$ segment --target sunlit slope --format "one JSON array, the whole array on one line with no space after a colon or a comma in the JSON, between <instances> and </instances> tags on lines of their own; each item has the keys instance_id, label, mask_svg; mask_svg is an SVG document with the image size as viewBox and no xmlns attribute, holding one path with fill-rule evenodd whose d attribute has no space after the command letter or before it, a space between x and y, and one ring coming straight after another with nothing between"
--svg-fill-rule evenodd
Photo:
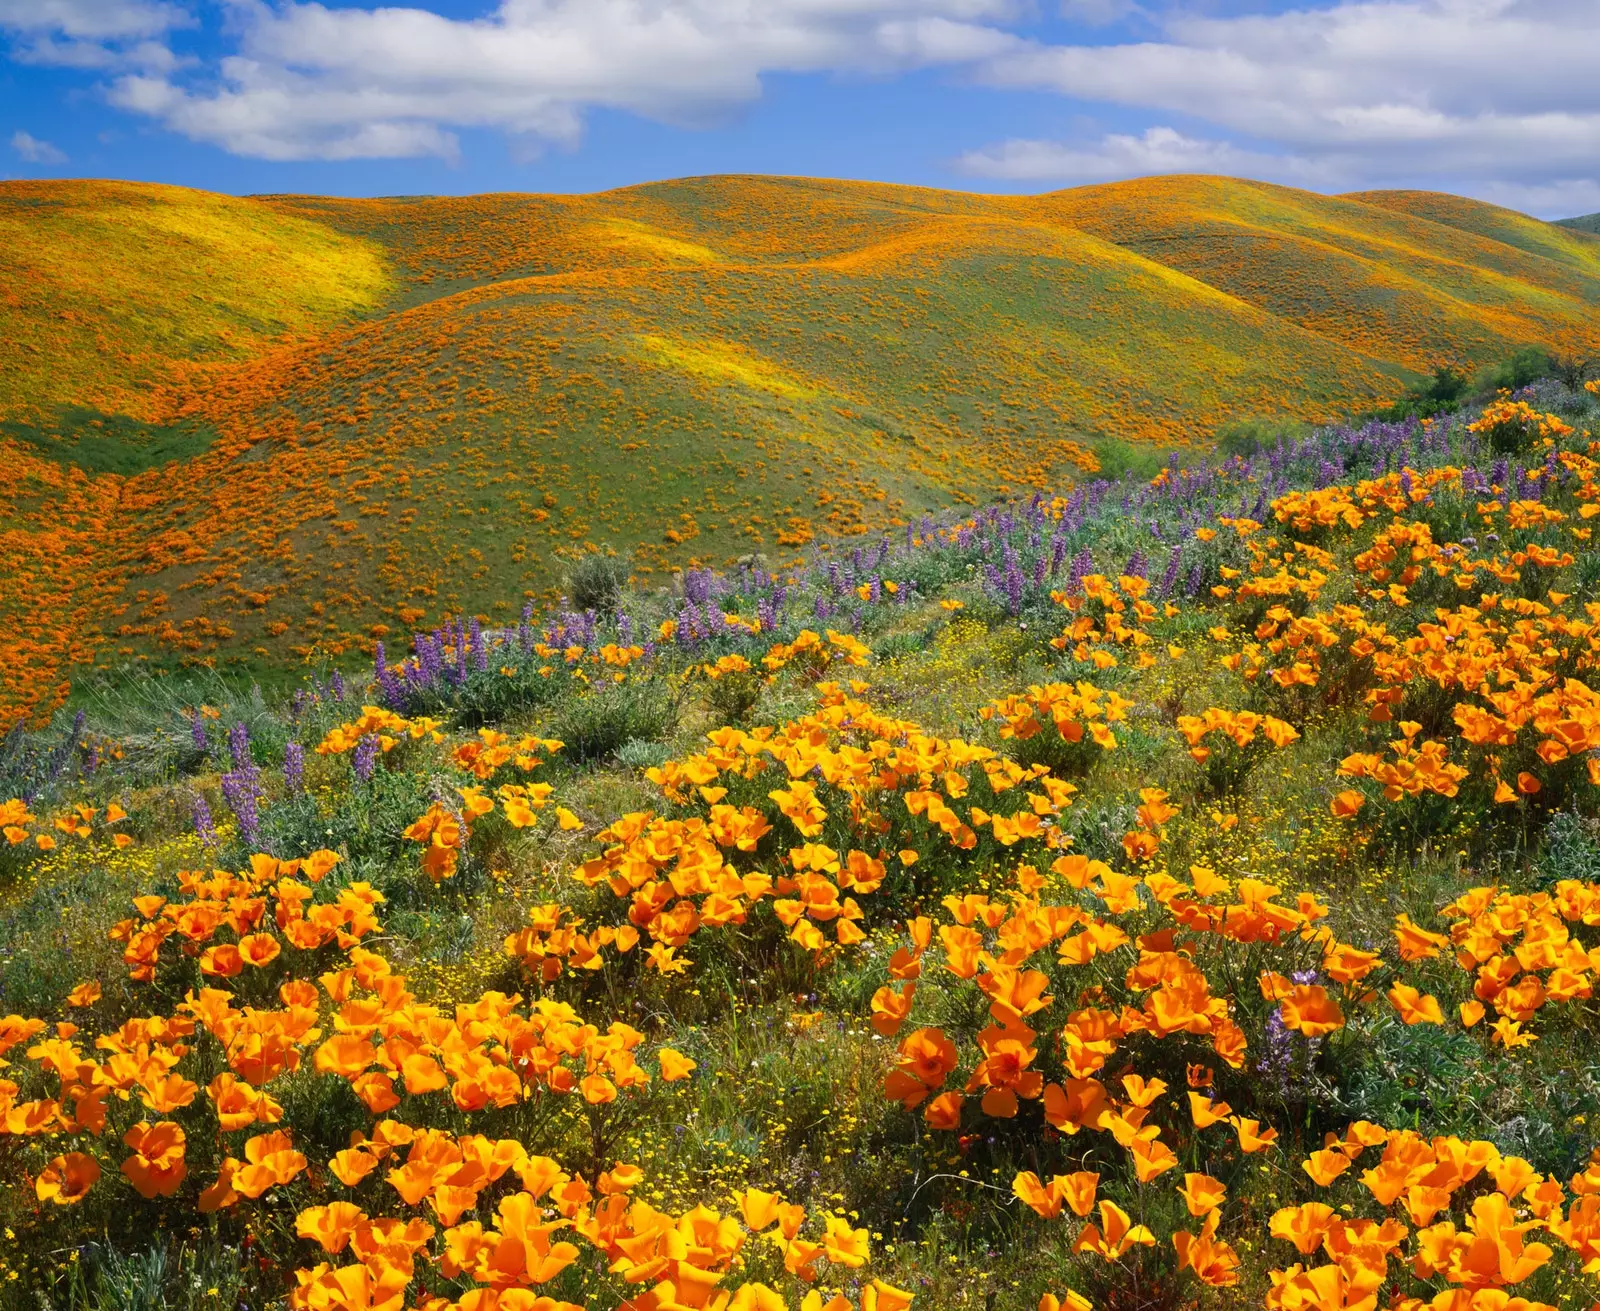
<instances>
[{"instance_id":1,"label":"sunlit slope","mask_svg":"<svg viewBox=\"0 0 1600 1311\"><path fill-rule=\"evenodd\" d=\"M139 629L211 636L225 622L235 641L281 652L328 640L346 644L453 612L508 606L507 579L536 594L558 580L565 555L603 545L632 549L646 574L760 551L785 560L819 534L900 523L930 508L1067 482L1091 466L1085 448L1107 434L1174 443L1202 435L1232 414L1288 410L1310 419L1382 394L1392 382L1360 354L1100 239L1064 228L989 215L890 215L865 246L807 261L740 262L729 251L685 264L513 277L375 319L216 382L196 404L226 439L187 472L199 493L143 547L141 586L171 599ZM257 601L186 586L204 562ZM156 473L131 481L128 496L158 502L165 480ZM270 496L270 518L247 512Z\"/></svg>"},{"instance_id":2,"label":"sunlit slope","mask_svg":"<svg viewBox=\"0 0 1600 1311\"><path fill-rule=\"evenodd\" d=\"M1600 343L1600 264L1582 237L1561 235L1534 250L1528 232L1548 226L1529 219L1509 226L1496 208L1452 197L1437 197L1438 206L1395 199L1401 192L1330 198L1266 184L1211 177L1171 177L1077 189L1022 203L1040 217L1080 227L1150 257L1379 360L1421 371L1446 362L1482 362L1504 353L1512 342L1580 348Z\"/></svg>"},{"instance_id":3,"label":"sunlit slope","mask_svg":"<svg viewBox=\"0 0 1600 1311\"><path fill-rule=\"evenodd\" d=\"M379 247L310 221L275 213L252 201L177 188L116 182L0 183L0 393L0 419L36 418L63 404L152 417L156 403L146 385L166 381L175 362L247 358L270 339L313 331L379 304L391 283Z\"/></svg>"},{"instance_id":4,"label":"sunlit slope","mask_svg":"<svg viewBox=\"0 0 1600 1311\"><path fill-rule=\"evenodd\" d=\"M645 578L758 552L782 562L840 532L901 526L927 509L1060 485L1094 467L1093 448L1112 438L1169 445L1206 441L1228 419L1267 415L1322 419L1389 398L1437 363L1493 360L1524 344L1594 340L1600 291L1589 242L1576 233L1533 246L1527 230L1470 201L1333 198L1222 179L1176 177L1018 199L801 178L693 178L581 198L525 195L361 200L283 196L240 200L122 184L32 184L0 188L0 214L13 224L5 312L19 346L0 355L0 416L36 416L36 430L0 429L17 475L0 493L0 615L16 635L2 697L12 706L54 698L68 663L158 654L272 664L363 649L463 610L509 619L527 595L548 595L574 555L600 546L632 550ZM54 434L44 420L65 405L106 412L74 431ZM120 443L133 452L122 464L87 459Z\"/></svg>"},{"instance_id":5,"label":"sunlit slope","mask_svg":"<svg viewBox=\"0 0 1600 1311\"><path fill-rule=\"evenodd\" d=\"M1508 246L1587 272L1588 278L1600 278L1600 241L1585 233L1538 220L1516 211L1444 193L1409 191L1373 191L1348 195L1348 199L1423 218L1488 240L1482 258L1491 258L1496 244Z\"/></svg>"}]
</instances>

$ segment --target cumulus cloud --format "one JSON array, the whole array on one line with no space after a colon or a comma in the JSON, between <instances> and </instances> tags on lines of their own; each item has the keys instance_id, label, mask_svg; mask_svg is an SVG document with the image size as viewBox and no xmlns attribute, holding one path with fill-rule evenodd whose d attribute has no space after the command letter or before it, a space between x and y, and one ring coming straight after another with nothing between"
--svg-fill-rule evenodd
<instances>
[{"instance_id":1,"label":"cumulus cloud","mask_svg":"<svg viewBox=\"0 0 1600 1311\"><path fill-rule=\"evenodd\" d=\"M487 19L453 20L423 8L332 9L316 3L233 0L240 31L239 52L223 60L211 86L159 73L129 74L113 87L114 102L236 153L274 159L453 154L456 128L490 127L526 138L571 142L587 108L612 107L685 127L703 124L759 97L764 73L853 71L881 75L938 65L972 65L1018 47L1021 41L1000 25L1019 10L1013 0L577 0L504 0Z\"/></svg>"},{"instance_id":2,"label":"cumulus cloud","mask_svg":"<svg viewBox=\"0 0 1600 1311\"><path fill-rule=\"evenodd\" d=\"M1600 80L1593 77L1593 51L1600 48L1600 6L1589 0L1361 0L1277 14L1210 19L1177 12L1163 19L1159 39L1099 46L1028 43L986 61L979 76L994 86L1058 92L1079 99L1185 117L1248 140L1269 155L1287 157L1277 168L1341 180L1351 185L1442 185L1525 203L1592 194L1600 167Z\"/></svg>"},{"instance_id":3,"label":"cumulus cloud","mask_svg":"<svg viewBox=\"0 0 1600 1311\"><path fill-rule=\"evenodd\" d=\"M0 0L0 30L21 58L104 70L111 102L194 140L265 160L455 157L462 130L499 130L520 159L580 139L586 113L609 108L688 128L715 123L761 96L763 79L776 73L892 76L944 68L954 82L1062 96L1082 107L1109 106L1138 126L1096 140L1053 142L1020 136L960 155L952 166L972 177L1064 183L1178 170L1237 173L1328 189L1436 185L1547 214L1600 204L1600 88L1592 53L1600 47L1600 0L1282 0L1203 4L1198 0L499 0L482 18L451 19L418 0L386 7L310 0L224 0L226 53L201 65L174 56L174 43L202 0Z\"/></svg>"},{"instance_id":4,"label":"cumulus cloud","mask_svg":"<svg viewBox=\"0 0 1600 1311\"><path fill-rule=\"evenodd\" d=\"M1014 139L960 156L956 165L968 175L1013 181L1085 184L1173 173L1201 173L1290 182L1301 186L1326 184L1330 178L1307 160L1245 149L1228 142L1191 137L1167 126L1157 126L1138 134L1109 134L1091 144L1074 144L1032 139Z\"/></svg>"},{"instance_id":5,"label":"cumulus cloud","mask_svg":"<svg viewBox=\"0 0 1600 1311\"><path fill-rule=\"evenodd\" d=\"M190 25L192 18L185 10L161 0L0 0L0 32L12 39L14 56L26 61L84 68L111 68L130 65L143 68L170 69L175 63L163 38L174 29Z\"/></svg>"},{"instance_id":6,"label":"cumulus cloud","mask_svg":"<svg viewBox=\"0 0 1600 1311\"><path fill-rule=\"evenodd\" d=\"M34 164L51 165L59 165L68 162L66 154L49 142L36 138L24 130L16 130L10 140L11 148L16 155L26 162Z\"/></svg>"}]
</instances>

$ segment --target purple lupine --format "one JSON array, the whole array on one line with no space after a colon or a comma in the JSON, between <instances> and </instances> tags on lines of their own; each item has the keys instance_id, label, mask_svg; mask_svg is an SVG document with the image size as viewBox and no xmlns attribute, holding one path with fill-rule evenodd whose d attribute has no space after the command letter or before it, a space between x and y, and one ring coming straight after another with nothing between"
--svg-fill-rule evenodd
<instances>
[{"instance_id":1,"label":"purple lupine","mask_svg":"<svg viewBox=\"0 0 1600 1311\"><path fill-rule=\"evenodd\" d=\"M328 685L330 694L334 700L342 702L345 698L346 690L344 679L339 671L335 670L330 677Z\"/></svg>"},{"instance_id":2,"label":"purple lupine","mask_svg":"<svg viewBox=\"0 0 1600 1311\"><path fill-rule=\"evenodd\" d=\"M1159 595L1164 598L1171 596L1178 579L1183 553L1183 547L1180 542L1171 549L1168 562L1163 574L1159 588Z\"/></svg>"},{"instance_id":3,"label":"purple lupine","mask_svg":"<svg viewBox=\"0 0 1600 1311\"><path fill-rule=\"evenodd\" d=\"M1142 549L1136 548L1123 568L1124 576L1143 578L1148 576L1148 561Z\"/></svg>"},{"instance_id":4,"label":"purple lupine","mask_svg":"<svg viewBox=\"0 0 1600 1311\"><path fill-rule=\"evenodd\" d=\"M258 780L252 767L223 774L220 783L224 799L237 820L240 835L247 845L258 846L259 834L258 802L260 798Z\"/></svg>"},{"instance_id":5,"label":"purple lupine","mask_svg":"<svg viewBox=\"0 0 1600 1311\"><path fill-rule=\"evenodd\" d=\"M213 847L217 844L217 836L211 811L203 796L197 793L193 799L192 814L194 827L197 835L204 846Z\"/></svg>"},{"instance_id":6,"label":"purple lupine","mask_svg":"<svg viewBox=\"0 0 1600 1311\"><path fill-rule=\"evenodd\" d=\"M231 761L235 771L245 770L253 763L250 751L248 726L241 720L231 725L228 731L227 740Z\"/></svg>"},{"instance_id":7,"label":"purple lupine","mask_svg":"<svg viewBox=\"0 0 1600 1311\"><path fill-rule=\"evenodd\" d=\"M291 741L285 746L283 773L286 794L292 796L300 793L304 786L304 750L300 743Z\"/></svg>"},{"instance_id":8,"label":"purple lupine","mask_svg":"<svg viewBox=\"0 0 1600 1311\"><path fill-rule=\"evenodd\" d=\"M369 733L363 735L357 743L352 753L352 769L357 779L363 783L371 782L379 753L379 745L376 735Z\"/></svg>"},{"instance_id":9,"label":"purple lupine","mask_svg":"<svg viewBox=\"0 0 1600 1311\"><path fill-rule=\"evenodd\" d=\"M203 753L208 750L208 743L203 714L197 708L191 719L191 739L193 748L197 751Z\"/></svg>"},{"instance_id":10,"label":"purple lupine","mask_svg":"<svg viewBox=\"0 0 1600 1311\"><path fill-rule=\"evenodd\" d=\"M1186 594L1190 599L1199 596L1203 587L1205 574L1204 567L1201 563L1197 562L1190 569L1186 583Z\"/></svg>"},{"instance_id":11,"label":"purple lupine","mask_svg":"<svg viewBox=\"0 0 1600 1311\"><path fill-rule=\"evenodd\" d=\"M1070 566L1065 590L1071 595L1082 591L1084 577L1094 572L1094 564L1092 555L1088 548L1084 547L1074 557Z\"/></svg>"}]
</instances>

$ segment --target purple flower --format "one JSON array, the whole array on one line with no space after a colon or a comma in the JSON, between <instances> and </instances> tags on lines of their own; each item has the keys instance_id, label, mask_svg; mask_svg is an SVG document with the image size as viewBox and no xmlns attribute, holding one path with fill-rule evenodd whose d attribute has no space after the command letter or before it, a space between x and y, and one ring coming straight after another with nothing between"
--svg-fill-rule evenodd
<instances>
[{"instance_id":1,"label":"purple flower","mask_svg":"<svg viewBox=\"0 0 1600 1311\"><path fill-rule=\"evenodd\" d=\"M192 811L194 828L202 844L207 847L214 847L217 842L217 836L211 812L203 796L196 794L193 803Z\"/></svg>"},{"instance_id":2,"label":"purple flower","mask_svg":"<svg viewBox=\"0 0 1600 1311\"><path fill-rule=\"evenodd\" d=\"M250 751L248 726L244 722L240 721L230 726L227 737L229 751L233 767L236 771L245 769L253 763Z\"/></svg>"},{"instance_id":3,"label":"purple flower","mask_svg":"<svg viewBox=\"0 0 1600 1311\"><path fill-rule=\"evenodd\" d=\"M302 791L304 784L303 776L304 770L304 748L297 742L289 742L285 748L283 773L286 793L292 796Z\"/></svg>"},{"instance_id":4,"label":"purple flower","mask_svg":"<svg viewBox=\"0 0 1600 1311\"><path fill-rule=\"evenodd\" d=\"M1073 559L1069 569L1066 590L1070 595L1082 592L1083 578L1094 572L1094 562L1090 550L1086 547L1081 549Z\"/></svg>"},{"instance_id":5,"label":"purple flower","mask_svg":"<svg viewBox=\"0 0 1600 1311\"><path fill-rule=\"evenodd\" d=\"M363 783L370 782L373 775L379 751L379 744L375 735L369 733L362 736L352 752L352 768L357 778Z\"/></svg>"},{"instance_id":6,"label":"purple flower","mask_svg":"<svg viewBox=\"0 0 1600 1311\"><path fill-rule=\"evenodd\" d=\"M1183 548L1181 543L1173 547L1169 555L1169 559L1160 584L1159 594L1163 597L1171 596L1177 581L1183 554Z\"/></svg>"}]
</instances>

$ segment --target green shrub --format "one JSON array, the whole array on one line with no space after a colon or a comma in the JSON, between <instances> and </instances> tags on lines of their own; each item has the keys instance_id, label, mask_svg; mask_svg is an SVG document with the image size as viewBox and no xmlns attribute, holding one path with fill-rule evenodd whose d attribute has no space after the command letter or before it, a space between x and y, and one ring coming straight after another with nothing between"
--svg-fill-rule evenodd
<instances>
[{"instance_id":1,"label":"green shrub","mask_svg":"<svg viewBox=\"0 0 1600 1311\"><path fill-rule=\"evenodd\" d=\"M656 742L664 738L675 720L675 703L664 682L653 678L631 678L621 683L602 683L564 702L552 723L552 735L565 743L564 756L573 761L591 761L614 755L622 746L633 741Z\"/></svg>"},{"instance_id":2,"label":"green shrub","mask_svg":"<svg viewBox=\"0 0 1600 1311\"><path fill-rule=\"evenodd\" d=\"M575 610L603 614L616 610L631 571L631 557L607 552L595 552L586 555L571 567L564 580L569 601Z\"/></svg>"},{"instance_id":3,"label":"green shrub","mask_svg":"<svg viewBox=\"0 0 1600 1311\"><path fill-rule=\"evenodd\" d=\"M1491 391L1506 389L1515 391L1554 373L1553 357L1541 347L1529 346L1517 351L1507 359L1480 372L1473 381L1476 390Z\"/></svg>"}]
</instances>

